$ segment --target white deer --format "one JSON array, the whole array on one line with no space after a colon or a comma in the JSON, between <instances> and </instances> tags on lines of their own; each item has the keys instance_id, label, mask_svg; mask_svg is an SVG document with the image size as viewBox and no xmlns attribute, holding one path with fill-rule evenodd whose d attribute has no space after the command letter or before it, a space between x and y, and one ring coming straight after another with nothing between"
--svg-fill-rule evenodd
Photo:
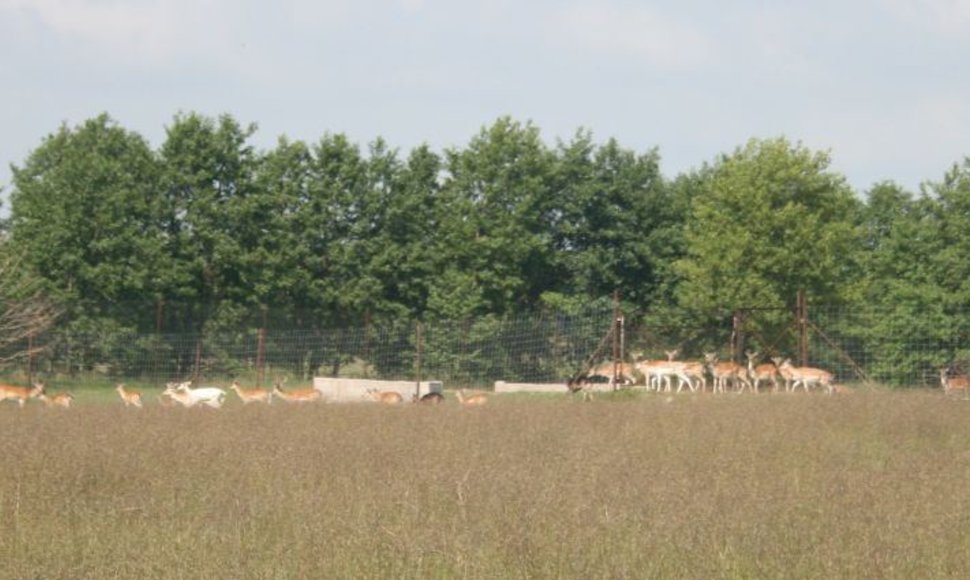
<instances>
[{"instance_id":1,"label":"white deer","mask_svg":"<svg viewBox=\"0 0 970 580\"><path fill-rule=\"evenodd\" d=\"M204 405L216 409L221 408L226 396L226 392L219 388L214 387L190 388L191 382L185 382L183 383L168 383L163 394L167 395L174 400L186 407L193 407L197 405Z\"/></svg>"}]
</instances>

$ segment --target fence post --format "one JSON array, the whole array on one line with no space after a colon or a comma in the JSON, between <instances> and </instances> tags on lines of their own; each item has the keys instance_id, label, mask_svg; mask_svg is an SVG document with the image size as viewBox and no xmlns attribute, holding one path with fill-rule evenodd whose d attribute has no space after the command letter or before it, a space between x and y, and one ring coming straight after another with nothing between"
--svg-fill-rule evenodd
<instances>
[{"instance_id":1,"label":"fence post","mask_svg":"<svg viewBox=\"0 0 970 580\"><path fill-rule=\"evenodd\" d=\"M261 305L261 326L258 331L257 340L257 346L256 367L257 375L256 379L258 384L263 384L264 377L265 355L267 327L267 309L266 305Z\"/></svg>"},{"instance_id":2,"label":"fence post","mask_svg":"<svg viewBox=\"0 0 970 580\"><path fill-rule=\"evenodd\" d=\"M421 397L420 388L422 377L422 365L423 343L423 324L419 320L416 324L416 344L415 367L416 380L415 389L415 393L417 397Z\"/></svg>"},{"instance_id":3,"label":"fence post","mask_svg":"<svg viewBox=\"0 0 970 580\"><path fill-rule=\"evenodd\" d=\"M200 371L201 366L202 348L203 339L201 333L197 340L195 358L193 375L193 379L198 379Z\"/></svg>"},{"instance_id":4,"label":"fence post","mask_svg":"<svg viewBox=\"0 0 970 580\"><path fill-rule=\"evenodd\" d=\"M743 311L739 309L734 311L732 321L731 352L731 360L734 362L738 362L740 358L740 352L743 347L744 341L743 327L744 317Z\"/></svg>"},{"instance_id":5,"label":"fence post","mask_svg":"<svg viewBox=\"0 0 970 580\"><path fill-rule=\"evenodd\" d=\"M28 385L33 385L33 372L34 350L34 333L32 332L28 334L28 350L27 371L27 375Z\"/></svg>"},{"instance_id":6,"label":"fence post","mask_svg":"<svg viewBox=\"0 0 970 580\"><path fill-rule=\"evenodd\" d=\"M807 302L805 294L803 290L798 290L797 297L796 313L799 337L799 366L806 366L808 359L808 321Z\"/></svg>"},{"instance_id":7,"label":"fence post","mask_svg":"<svg viewBox=\"0 0 970 580\"><path fill-rule=\"evenodd\" d=\"M612 331L613 337L612 344L613 371L612 390L616 391L620 378L620 368L622 353L622 340L623 322L619 299L619 290L615 289L613 297L613 318Z\"/></svg>"}]
</instances>

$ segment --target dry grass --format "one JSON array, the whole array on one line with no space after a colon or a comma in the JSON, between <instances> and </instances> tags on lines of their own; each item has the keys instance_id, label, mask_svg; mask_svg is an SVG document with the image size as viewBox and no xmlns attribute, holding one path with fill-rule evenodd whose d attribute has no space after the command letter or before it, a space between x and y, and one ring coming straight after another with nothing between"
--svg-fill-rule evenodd
<instances>
[{"instance_id":1,"label":"dry grass","mask_svg":"<svg viewBox=\"0 0 970 580\"><path fill-rule=\"evenodd\" d=\"M584 404L560 399L500 399L483 408L362 405L255 406L229 405L223 410L147 408L139 412L115 404L82 405L70 410L0 406L4 448L0 461L0 576L19 578L616 578L969 577L970 567L970 403L924 392L851 396L644 397Z\"/></svg>"}]
</instances>

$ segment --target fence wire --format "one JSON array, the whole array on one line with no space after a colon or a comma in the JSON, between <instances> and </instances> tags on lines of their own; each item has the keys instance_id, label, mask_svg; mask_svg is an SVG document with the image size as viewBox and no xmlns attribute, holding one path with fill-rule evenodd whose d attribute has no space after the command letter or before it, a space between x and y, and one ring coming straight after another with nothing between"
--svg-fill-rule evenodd
<instances>
[{"instance_id":1,"label":"fence wire","mask_svg":"<svg viewBox=\"0 0 970 580\"><path fill-rule=\"evenodd\" d=\"M282 376L306 381L316 376L410 380L440 380L449 386L489 387L497 380L516 382L563 382L580 370L588 360L607 361L613 350L602 346L614 323L613 308L598 306L579 314L546 313L511 317L489 317L460 321L402 321L354 326L286 329L276 325L206 333L144 333L116 329L90 333L55 328L22 344L11 344L0 355L0 370L9 377L143 382L156 385L175 380L242 380L267 386ZM920 312L812 307L802 331L791 311L749 309L704 322L660 322L650 316L626 321L623 339L625 360L663 358L665 351L677 349L680 360L697 360L709 351L744 363L746 351L757 351L763 359L774 357L791 358L797 365L803 339L808 364L832 371L840 383L875 383L896 386L938 386L941 367L952 366L956 372L970 372L970 308Z\"/></svg>"}]
</instances>

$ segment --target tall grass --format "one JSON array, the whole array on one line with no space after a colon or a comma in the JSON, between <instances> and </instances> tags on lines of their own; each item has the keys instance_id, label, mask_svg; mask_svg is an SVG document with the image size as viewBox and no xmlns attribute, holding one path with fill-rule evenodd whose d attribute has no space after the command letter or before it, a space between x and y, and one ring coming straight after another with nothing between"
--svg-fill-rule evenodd
<instances>
[{"instance_id":1,"label":"tall grass","mask_svg":"<svg viewBox=\"0 0 970 580\"><path fill-rule=\"evenodd\" d=\"M0 455L0 576L15 578L612 578L970 577L970 404L924 393L841 396L654 397L582 403L556 399L496 399L484 408L358 405L260 406L227 405L223 410L147 408L139 412L117 404L81 405L68 411L0 404L3 451Z\"/></svg>"}]
</instances>

